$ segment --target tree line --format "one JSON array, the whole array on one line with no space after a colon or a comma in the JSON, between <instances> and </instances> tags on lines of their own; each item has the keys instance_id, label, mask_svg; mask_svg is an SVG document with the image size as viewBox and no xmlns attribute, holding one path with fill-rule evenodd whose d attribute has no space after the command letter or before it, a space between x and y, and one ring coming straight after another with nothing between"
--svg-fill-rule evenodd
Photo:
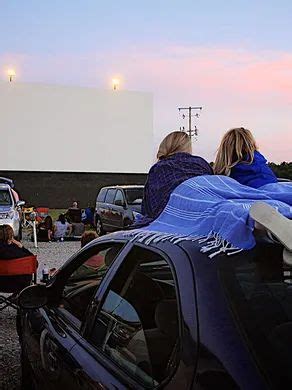
<instances>
[{"instance_id":1,"label":"tree line","mask_svg":"<svg viewBox=\"0 0 292 390\"><path fill-rule=\"evenodd\" d=\"M276 176L280 178L284 178L292 180L292 162L283 162L279 164L277 164L272 162L268 163L268 164L273 171L276 175ZM213 168L214 163L215 162L211 162L210 164Z\"/></svg>"},{"instance_id":2,"label":"tree line","mask_svg":"<svg viewBox=\"0 0 292 390\"><path fill-rule=\"evenodd\" d=\"M276 175L277 177L291 179L292 181L292 162L283 162L279 164L276 164L272 162L268 164L269 165Z\"/></svg>"}]
</instances>

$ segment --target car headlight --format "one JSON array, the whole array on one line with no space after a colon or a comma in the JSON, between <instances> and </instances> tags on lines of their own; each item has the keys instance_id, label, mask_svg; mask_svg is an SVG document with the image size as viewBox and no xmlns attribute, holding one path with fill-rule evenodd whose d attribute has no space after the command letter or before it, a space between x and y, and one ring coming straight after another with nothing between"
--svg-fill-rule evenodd
<instances>
[{"instance_id":1,"label":"car headlight","mask_svg":"<svg viewBox=\"0 0 292 390\"><path fill-rule=\"evenodd\" d=\"M9 212L1 213L0 214L0 219L13 219L15 214L13 213L15 213L14 210L10 210Z\"/></svg>"},{"instance_id":2,"label":"car headlight","mask_svg":"<svg viewBox=\"0 0 292 390\"><path fill-rule=\"evenodd\" d=\"M7 213L7 217L10 219L13 219L15 214L14 211L15 210L11 210Z\"/></svg>"}]
</instances>

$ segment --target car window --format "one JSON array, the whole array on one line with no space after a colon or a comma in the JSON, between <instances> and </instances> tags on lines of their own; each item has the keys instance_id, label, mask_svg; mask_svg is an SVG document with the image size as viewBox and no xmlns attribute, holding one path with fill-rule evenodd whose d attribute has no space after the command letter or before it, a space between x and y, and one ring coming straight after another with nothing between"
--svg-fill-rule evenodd
<instances>
[{"instance_id":1,"label":"car window","mask_svg":"<svg viewBox=\"0 0 292 390\"><path fill-rule=\"evenodd\" d=\"M4 206L8 205L6 206L12 205L12 200L10 194L11 193L7 190L0 190L0 206Z\"/></svg>"},{"instance_id":2,"label":"car window","mask_svg":"<svg viewBox=\"0 0 292 390\"><path fill-rule=\"evenodd\" d=\"M130 204L138 204L142 203L143 195L143 188L133 188L131 189L125 189L126 198L129 205Z\"/></svg>"},{"instance_id":3,"label":"car window","mask_svg":"<svg viewBox=\"0 0 292 390\"><path fill-rule=\"evenodd\" d=\"M123 244L119 243L115 243L100 250L92 248L89 250L82 263L78 268L74 270L67 280L65 284L62 297L61 308L66 310L79 321L83 322L87 307L100 283L107 271L109 267L122 249Z\"/></svg>"},{"instance_id":4,"label":"car window","mask_svg":"<svg viewBox=\"0 0 292 390\"><path fill-rule=\"evenodd\" d=\"M266 373L269 382L273 383L273 388L292 388L291 356L292 340L292 268L283 264L283 249L277 245L258 244L252 255L235 257L221 261L219 275L231 308L234 315L234 319L244 339L262 371Z\"/></svg>"},{"instance_id":5,"label":"car window","mask_svg":"<svg viewBox=\"0 0 292 390\"><path fill-rule=\"evenodd\" d=\"M114 198L115 197L116 189L108 189L105 200L106 204L107 203L113 204Z\"/></svg>"},{"instance_id":6,"label":"car window","mask_svg":"<svg viewBox=\"0 0 292 390\"><path fill-rule=\"evenodd\" d=\"M89 337L89 342L117 366L145 388L152 388L157 386L169 376L177 363L180 340L179 336L178 301L176 294L175 279L173 272L168 262L155 252L135 247L125 259L117 274L113 279L103 301L102 307L97 315L94 325Z\"/></svg>"},{"instance_id":7,"label":"car window","mask_svg":"<svg viewBox=\"0 0 292 390\"><path fill-rule=\"evenodd\" d=\"M125 200L123 192L121 190L117 190L115 196L114 202L119 201L121 201L122 204L125 204Z\"/></svg>"},{"instance_id":8,"label":"car window","mask_svg":"<svg viewBox=\"0 0 292 390\"><path fill-rule=\"evenodd\" d=\"M107 188L103 188L103 190L102 188L98 194L97 199L98 202L103 202L105 201L106 191L107 193Z\"/></svg>"}]
</instances>

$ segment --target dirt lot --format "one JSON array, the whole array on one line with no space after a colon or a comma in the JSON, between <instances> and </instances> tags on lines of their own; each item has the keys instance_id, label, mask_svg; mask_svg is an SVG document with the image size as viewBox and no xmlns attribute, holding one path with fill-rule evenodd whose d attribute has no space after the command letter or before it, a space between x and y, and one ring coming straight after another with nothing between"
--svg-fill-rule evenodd
<instances>
[{"instance_id":1,"label":"dirt lot","mask_svg":"<svg viewBox=\"0 0 292 390\"><path fill-rule=\"evenodd\" d=\"M7 309L0 312L0 389L6 390L19 389L20 385L20 350L15 327L15 311L12 309ZM32 242L24 238L23 242L25 246L38 256L39 266L38 270L39 276L45 262L49 268L58 267L64 263L68 258L80 248L80 242L61 242L39 243L39 248L35 249Z\"/></svg>"}]
</instances>

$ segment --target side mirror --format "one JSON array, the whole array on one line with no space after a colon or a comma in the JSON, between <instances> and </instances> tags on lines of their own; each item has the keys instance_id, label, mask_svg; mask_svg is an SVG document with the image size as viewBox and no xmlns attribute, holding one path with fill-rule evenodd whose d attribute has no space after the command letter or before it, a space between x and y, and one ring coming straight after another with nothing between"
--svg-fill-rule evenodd
<instances>
[{"instance_id":1,"label":"side mirror","mask_svg":"<svg viewBox=\"0 0 292 390\"><path fill-rule=\"evenodd\" d=\"M25 205L25 201L20 201L20 200L16 202L16 206L19 207L20 207Z\"/></svg>"},{"instance_id":2,"label":"side mirror","mask_svg":"<svg viewBox=\"0 0 292 390\"><path fill-rule=\"evenodd\" d=\"M47 289L45 285L33 285L28 287L27 286L24 290L23 289L19 295L18 300L19 306L24 309L37 309L43 307L48 301Z\"/></svg>"},{"instance_id":3,"label":"side mirror","mask_svg":"<svg viewBox=\"0 0 292 390\"><path fill-rule=\"evenodd\" d=\"M125 203L121 200L119 199L115 201L114 204L118 206L125 207Z\"/></svg>"}]
</instances>

